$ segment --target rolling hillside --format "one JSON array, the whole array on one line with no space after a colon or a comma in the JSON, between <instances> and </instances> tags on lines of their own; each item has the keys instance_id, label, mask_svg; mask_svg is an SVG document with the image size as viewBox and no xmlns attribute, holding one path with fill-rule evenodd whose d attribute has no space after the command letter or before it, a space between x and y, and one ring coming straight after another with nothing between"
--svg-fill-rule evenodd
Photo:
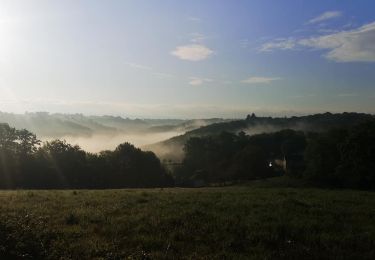
<instances>
[{"instance_id":1,"label":"rolling hillside","mask_svg":"<svg viewBox=\"0 0 375 260\"><path fill-rule=\"evenodd\" d=\"M189 131L182 135L170 138L170 139L154 144L143 147L144 149L154 151L160 158L175 161L181 160L183 153L183 146L188 138L212 135L216 135L224 131L235 133L242 131L250 135L262 133L266 133L278 131L285 129L290 129L307 132L320 132L328 130L332 128L345 127L349 127L370 119L374 119L374 115L361 113L346 113L335 114L326 112L327 113L302 116L284 117L280 118L266 117L258 117L253 114L242 120L237 120L215 123Z\"/></svg>"}]
</instances>

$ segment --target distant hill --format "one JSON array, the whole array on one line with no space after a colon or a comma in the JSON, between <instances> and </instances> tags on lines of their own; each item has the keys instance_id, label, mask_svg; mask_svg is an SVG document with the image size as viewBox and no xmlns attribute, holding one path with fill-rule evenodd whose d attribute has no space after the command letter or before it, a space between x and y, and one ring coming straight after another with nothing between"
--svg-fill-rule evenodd
<instances>
[{"instance_id":1,"label":"distant hill","mask_svg":"<svg viewBox=\"0 0 375 260\"><path fill-rule=\"evenodd\" d=\"M192 130L202 126L205 126L213 123L224 122L225 120L219 118L209 119L196 119L192 120L172 119L135 119L125 118L118 116L88 116L80 114L61 114L57 113L53 114L42 112L19 114L0 112L0 123L7 123L11 126L20 129L24 128L34 133L41 138L59 138L68 136L87 137L95 135L104 135L111 136L125 134L138 134L136 135L158 133L171 131L178 132L184 132Z\"/></svg>"},{"instance_id":2,"label":"distant hill","mask_svg":"<svg viewBox=\"0 0 375 260\"><path fill-rule=\"evenodd\" d=\"M182 135L170 138L170 139L154 144L143 147L145 149L154 151L160 158L175 161L179 161L183 155L183 146L188 139L192 137L196 137L219 134L224 131L235 133L242 131L250 135L262 133L266 133L278 131L285 129L289 129L298 130L306 132L320 132L328 130L332 128L341 127L349 127L370 119L375 119L374 115L361 113L350 113L346 112L333 114L328 112L326 113L303 116L283 117L276 118L270 117L258 117L254 114L248 115L246 119L240 120L235 120L215 123L189 131Z\"/></svg>"},{"instance_id":3,"label":"distant hill","mask_svg":"<svg viewBox=\"0 0 375 260\"><path fill-rule=\"evenodd\" d=\"M229 122L232 120L226 119L217 118L214 118L210 119L199 119L187 120L183 121L178 124L177 124L156 125L151 127L147 130L154 132L160 132L171 131L184 132L191 131L195 129L217 123Z\"/></svg>"},{"instance_id":4,"label":"distant hill","mask_svg":"<svg viewBox=\"0 0 375 260\"><path fill-rule=\"evenodd\" d=\"M7 123L11 126L20 129L24 128L34 133L40 138L44 139L53 138L64 138L68 136L79 137L88 137L89 142L100 142L97 135L111 136L135 135L140 139L144 139L149 138L151 134L160 135L160 133L171 133L171 136L180 133L185 133L154 144L143 146L142 149L154 151L161 159L170 159L174 161L180 160L183 155L182 147L188 138L196 136L216 135L224 131L237 133L243 131L250 135L261 133L278 131L284 129L290 129L306 131L324 131L334 127L342 127L354 125L366 120L375 118L373 115L360 113L345 113L337 114L327 113L304 116L284 117L258 117L253 114L242 120L231 120L218 118L206 119L193 119L189 120L177 119L135 119L125 118L118 116L88 116L80 114L53 114L45 112L40 112L20 114L8 113L0 112L0 123ZM125 136L122 141L131 141ZM93 140L89 139L93 136Z\"/></svg>"}]
</instances>

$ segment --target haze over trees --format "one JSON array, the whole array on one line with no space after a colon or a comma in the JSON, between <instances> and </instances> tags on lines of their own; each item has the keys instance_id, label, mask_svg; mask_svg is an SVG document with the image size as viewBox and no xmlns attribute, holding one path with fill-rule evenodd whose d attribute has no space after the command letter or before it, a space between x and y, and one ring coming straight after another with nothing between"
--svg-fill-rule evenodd
<instances>
[{"instance_id":1,"label":"haze over trees","mask_svg":"<svg viewBox=\"0 0 375 260\"><path fill-rule=\"evenodd\" d=\"M368 120L373 120L374 116L370 114L358 113L347 113L347 112L335 114L327 112L327 113L303 116L281 117L266 117L256 116L254 113L246 117L246 119L239 119L226 122L220 122L214 123L189 131L183 134L152 145L145 146L145 148L153 151L162 159L171 159L174 161L181 161L184 155L183 148L188 139L192 137L199 137L217 135L223 132L238 133L242 131L250 135L266 133L270 133L286 129L291 129L297 131L301 131L305 133L312 132L323 132L333 128L347 128Z\"/></svg>"},{"instance_id":2,"label":"haze over trees","mask_svg":"<svg viewBox=\"0 0 375 260\"><path fill-rule=\"evenodd\" d=\"M64 141L58 140L47 142L40 146L40 142L35 135L26 130L17 130L11 127L7 124L0 124L0 188L111 188L134 187L158 187L171 185L172 181L161 164L158 158L151 152L144 152L128 143L125 143L118 146L115 151L105 151L98 154L91 154L84 151L77 145L70 145Z\"/></svg>"},{"instance_id":3,"label":"haze over trees","mask_svg":"<svg viewBox=\"0 0 375 260\"><path fill-rule=\"evenodd\" d=\"M137 187L194 186L239 182L285 175L305 180L315 185L335 187L369 189L375 189L374 163L375 159L375 121L371 115L343 113L338 115L332 114L315 115L299 118L258 118L253 115L242 121L236 121L203 127L176 138L185 138L182 162L165 161L165 166L152 151L143 151L127 142L120 144L112 151L107 150L99 153L88 153L76 145L72 145L63 140L55 140L42 143L33 133L24 129L18 130L6 124L0 124L0 188L114 188ZM245 131L234 132L240 124L259 126L260 122L271 122L268 129L275 127L275 131L249 135ZM304 131L289 129L289 125L306 122ZM219 131L226 128L232 128L233 132ZM200 136L191 134L197 132L207 132ZM305 127L310 123L310 128Z\"/></svg>"}]
</instances>

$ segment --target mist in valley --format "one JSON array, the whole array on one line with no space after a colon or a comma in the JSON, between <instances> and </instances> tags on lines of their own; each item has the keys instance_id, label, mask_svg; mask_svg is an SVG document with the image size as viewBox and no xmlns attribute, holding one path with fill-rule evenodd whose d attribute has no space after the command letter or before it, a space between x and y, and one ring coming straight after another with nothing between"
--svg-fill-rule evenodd
<instances>
[{"instance_id":1,"label":"mist in valley","mask_svg":"<svg viewBox=\"0 0 375 260\"><path fill-rule=\"evenodd\" d=\"M138 134L134 133L124 134L95 134L91 136L73 136L69 135L60 137L58 138L65 141L73 145L79 145L83 149L88 152L95 153L106 150L114 150L119 144L123 143L128 142L138 147L145 148L142 150L148 150L147 146L155 143L160 142L175 136L183 134L183 132L171 131L166 132L152 133L142 133ZM43 141L50 141L56 139L52 137L45 137L40 139ZM159 150L154 150L155 153L162 152Z\"/></svg>"},{"instance_id":2,"label":"mist in valley","mask_svg":"<svg viewBox=\"0 0 375 260\"><path fill-rule=\"evenodd\" d=\"M180 119L148 119L130 118L118 116L91 116L80 114L57 114L45 112L39 112L19 114L0 112L0 121L18 129L26 129L34 133L42 142L51 141L56 139L63 140L72 145L78 145L84 150L88 152L95 153L106 150L113 150L120 144L127 142L143 150L152 151L162 159L168 159L181 160L183 153L181 145L164 145L162 142L176 136L182 135L189 131L215 123L226 122L230 120L226 119L217 118L203 119L192 119L188 120Z\"/></svg>"}]
</instances>

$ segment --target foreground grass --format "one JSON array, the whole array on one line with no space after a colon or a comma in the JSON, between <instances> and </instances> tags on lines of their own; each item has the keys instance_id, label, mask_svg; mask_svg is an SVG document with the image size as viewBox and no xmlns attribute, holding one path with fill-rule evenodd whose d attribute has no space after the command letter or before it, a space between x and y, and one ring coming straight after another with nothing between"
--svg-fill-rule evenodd
<instances>
[{"instance_id":1,"label":"foreground grass","mask_svg":"<svg viewBox=\"0 0 375 260\"><path fill-rule=\"evenodd\" d=\"M94 191L0 191L0 259L26 258L35 259L160 259L221 259L225 258L250 259L375 259L375 193L359 191L335 191L306 188L274 188L262 184L243 187L184 189L179 188L163 189L104 190Z\"/></svg>"}]
</instances>

